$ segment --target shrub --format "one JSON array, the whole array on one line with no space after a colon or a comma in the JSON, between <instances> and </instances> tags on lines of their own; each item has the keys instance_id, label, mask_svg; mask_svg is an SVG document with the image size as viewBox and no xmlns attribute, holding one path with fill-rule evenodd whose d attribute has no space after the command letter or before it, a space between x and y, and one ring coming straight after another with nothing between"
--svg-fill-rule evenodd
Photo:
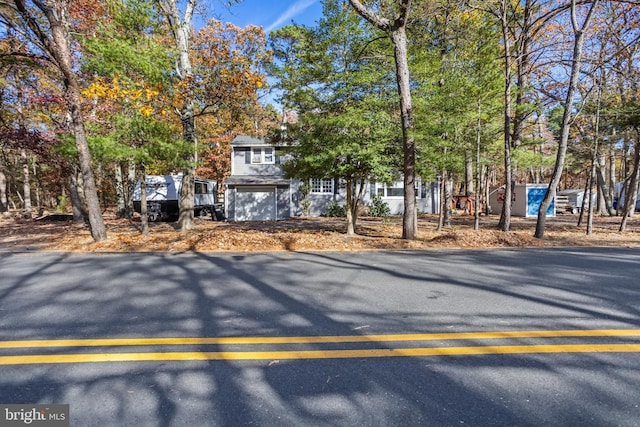
<instances>
[{"instance_id":1,"label":"shrub","mask_svg":"<svg viewBox=\"0 0 640 427\"><path fill-rule=\"evenodd\" d=\"M346 212L344 207L340 205L335 201L331 201L327 206L323 214L323 216L328 217L344 217L346 216Z\"/></svg>"},{"instance_id":2,"label":"shrub","mask_svg":"<svg viewBox=\"0 0 640 427\"><path fill-rule=\"evenodd\" d=\"M379 194L374 194L372 198L371 203L369 210L369 215L373 217L387 217L390 213L390 209L388 205L382 198Z\"/></svg>"},{"instance_id":3,"label":"shrub","mask_svg":"<svg viewBox=\"0 0 640 427\"><path fill-rule=\"evenodd\" d=\"M58 203L56 209L56 213L60 213L63 214L67 212L68 196L64 193L59 196L58 197Z\"/></svg>"},{"instance_id":4,"label":"shrub","mask_svg":"<svg viewBox=\"0 0 640 427\"><path fill-rule=\"evenodd\" d=\"M301 202L302 212L304 216L309 216L311 204L311 200L304 198Z\"/></svg>"},{"instance_id":5,"label":"shrub","mask_svg":"<svg viewBox=\"0 0 640 427\"><path fill-rule=\"evenodd\" d=\"M307 197L311 189L308 182L305 182L300 185L299 190L301 197L301 201L300 203L302 208L302 212L304 216L308 216L310 212L311 200Z\"/></svg>"}]
</instances>

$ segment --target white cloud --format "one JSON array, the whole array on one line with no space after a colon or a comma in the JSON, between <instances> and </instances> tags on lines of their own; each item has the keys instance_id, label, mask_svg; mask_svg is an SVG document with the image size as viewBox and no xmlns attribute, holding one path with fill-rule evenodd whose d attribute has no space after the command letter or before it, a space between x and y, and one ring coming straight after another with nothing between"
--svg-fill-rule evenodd
<instances>
[{"instance_id":1,"label":"white cloud","mask_svg":"<svg viewBox=\"0 0 640 427\"><path fill-rule=\"evenodd\" d=\"M301 13L319 0L299 0L291 6L275 21L265 29L265 33L268 33L278 27L290 20Z\"/></svg>"}]
</instances>

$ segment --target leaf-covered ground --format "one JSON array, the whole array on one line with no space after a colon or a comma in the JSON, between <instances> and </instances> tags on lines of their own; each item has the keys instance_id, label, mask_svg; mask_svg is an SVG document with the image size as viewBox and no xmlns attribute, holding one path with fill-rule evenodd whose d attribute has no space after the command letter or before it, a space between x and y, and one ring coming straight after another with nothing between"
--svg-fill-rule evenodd
<instances>
[{"instance_id":1,"label":"leaf-covered ground","mask_svg":"<svg viewBox=\"0 0 640 427\"><path fill-rule=\"evenodd\" d=\"M142 237L139 230L139 217L132 220L119 219L107 211L105 215L109 238L105 242L93 243L87 225L72 223L67 216L49 215L34 219L20 219L9 216L0 217L0 249L5 251L32 250L86 251L99 252L140 251L231 251L236 252L259 251L302 251L329 250L340 251L384 249L465 248L530 247L557 246L617 246L640 247L640 213L629 219L626 233L618 233L621 217L595 217L593 235L586 237L586 217L581 227L577 226L578 215L565 214L547 220L545 240L534 239L535 219L512 218L512 232L506 233L497 230L498 215L482 217L479 231L473 231L473 218L468 216L455 216L451 227L437 232L438 217L434 215L420 216L418 222L419 232L415 241L402 240L402 217L378 218L360 218L358 224L358 236L346 237L344 218L298 218L275 222L216 222L209 219L196 219L194 230L182 234L172 222L151 223L149 238Z\"/></svg>"}]
</instances>

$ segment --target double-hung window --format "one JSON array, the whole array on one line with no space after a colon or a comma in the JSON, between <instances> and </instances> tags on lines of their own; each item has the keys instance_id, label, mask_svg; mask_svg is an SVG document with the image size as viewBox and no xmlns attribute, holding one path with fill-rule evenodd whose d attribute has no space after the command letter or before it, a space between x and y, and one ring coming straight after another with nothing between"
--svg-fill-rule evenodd
<instances>
[{"instance_id":1,"label":"double-hung window","mask_svg":"<svg viewBox=\"0 0 640 427\"><path fill-rule=\"evenodd\" d=\"M312 193L321 193L328 194L326 193L332 194L334 189L334 181L331 179L320 179L312 178L310 181L310 188Z\"/></svg>"},{"instance_id":2,"label":"double-hung window","mask_svg":"<svg viewBox=\"0 0 640 427\"><path fill-rule=\"evenodd\" d=\"M251 164L275 164L275 155L273 147L269 147L259 148L253 147L251 151Z\"/></svg>"}]
</instances>

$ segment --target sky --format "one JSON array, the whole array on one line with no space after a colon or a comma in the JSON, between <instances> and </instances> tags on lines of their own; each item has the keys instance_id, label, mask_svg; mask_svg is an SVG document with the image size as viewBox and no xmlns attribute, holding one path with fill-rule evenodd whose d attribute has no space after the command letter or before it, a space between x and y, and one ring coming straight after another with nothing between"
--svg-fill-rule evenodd
<instances>
[{"instance_id":1,"label":"sky","mask_svg":"<svg viewBox=\"0 0 640 427\"><path fill-rule=\"evenodd\" d=\"M321 0L245 0L226 9L216 2L212 2L215 7L215 14L217 18L224 22L231 22L240 27L244 27L251 24L263 27L267 34L271 31L294 22L298 24L311 25L321 18L322 12Z\"/></svg>"}]
</instances>

